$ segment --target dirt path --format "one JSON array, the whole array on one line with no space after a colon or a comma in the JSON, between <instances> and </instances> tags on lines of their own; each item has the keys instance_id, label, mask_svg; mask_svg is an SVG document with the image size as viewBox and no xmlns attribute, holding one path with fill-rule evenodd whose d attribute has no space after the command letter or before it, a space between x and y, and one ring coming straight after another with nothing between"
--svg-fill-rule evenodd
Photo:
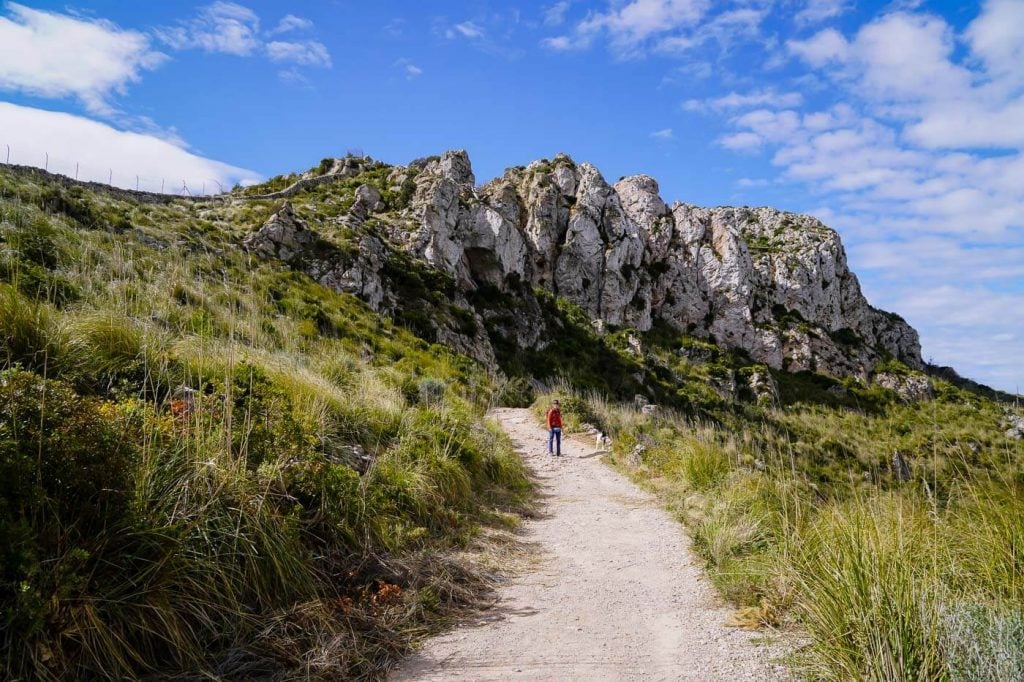
<instances>
[{"instance_id":1,"label":"dirt path","mask_svg":"<svg viewBox=\"0 0 1024 682\"><path fill-rule=\"evenodd\" d=\"M573 438L564 443L562 459L546 455L546 433L527 410L505 409L495 413L542 484L543 509L539 518L525 523L524 540L539 547L538 565L500 587L498 604L473 622L427 642L423 649L406 660L392 680L778 680L782 671L770 662L776 653L756 643L760 635L723 626L729 613L715 597L680 525L658 506L654 498L602 463L593 443Z\"/></svg>"}]
</instances>

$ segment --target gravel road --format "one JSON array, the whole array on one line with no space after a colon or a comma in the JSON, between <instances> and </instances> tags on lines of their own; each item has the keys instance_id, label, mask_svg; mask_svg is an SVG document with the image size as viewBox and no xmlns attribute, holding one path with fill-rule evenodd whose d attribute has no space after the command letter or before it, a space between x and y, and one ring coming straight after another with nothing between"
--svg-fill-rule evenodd
<instances>
[{"instance_id":1,"label":"gravel road","mask_svg":"<svg viewBox=\"0 0 1024 682\"><path fill-rule=\"evenodd\" d=\"M541 485L542 508L538 517L523 524L523 540L538 547L537 563L531 569L517 574L499 588L497 604L470 622L425 643L422 649L405 660L391 678L397 680L772 680L784 677L783 669L773 662L779 651L760 642L762 635L723 626L729 614L706 580L682 527L657 505L656 499L602 463L592 441L568 438L563 443L563 458L546 455L546 433L526 409L502 409L493 413L516 443Z\"/></svg>"}]
</instances>

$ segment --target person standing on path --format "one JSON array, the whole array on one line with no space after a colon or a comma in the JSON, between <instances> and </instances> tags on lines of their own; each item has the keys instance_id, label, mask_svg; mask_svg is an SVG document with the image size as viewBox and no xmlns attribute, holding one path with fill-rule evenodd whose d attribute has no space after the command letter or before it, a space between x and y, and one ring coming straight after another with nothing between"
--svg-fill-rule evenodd
<instances>
[{"instance_id":1,"label":"person standing on path","mask_svg":"<svg viewBox=\"0 0 1024 682\"><path fill-rule=\"evenodd\" d=\"M562 420L559 401L557 399L552 402L552 405L546 413L546 421L549 432L548 453L550 455L561 456L561 440Z\"/></svg>"}]
</instances>

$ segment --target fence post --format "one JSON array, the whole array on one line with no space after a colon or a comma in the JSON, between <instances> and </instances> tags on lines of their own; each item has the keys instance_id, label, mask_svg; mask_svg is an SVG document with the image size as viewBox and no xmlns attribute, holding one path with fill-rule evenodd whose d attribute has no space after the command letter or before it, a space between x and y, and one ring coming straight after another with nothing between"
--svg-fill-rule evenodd
<instances>
[{"instance_id":1,"label":"fence post","mask_svg":"<svg viewBox=\"0 0 1024 682\"><path fill-rule=\"evenodd\" d=\"M48 171L48 152L45 152L45 156L44 171Z\"/></svg>"},{"instance_id":2,"label":"fence post","mask_svg":"<svg viewBox=\"0 0 1024 682\"><path fill-rule=\"evenodd\" d=\"M162 178L161 181L161 194L165 193L164 192L165 184L165 179Z\"/></svg>"},{"instance_id":3,"label":"fence post","mask_svg":"<svg viewBox=\"0 0 1024 682\"><path fill-rule=\"evenodd\" d=\"M139 177L140 176L136 175L136 190L138 193L139 189Z\"/></svg>"}]
</instances>

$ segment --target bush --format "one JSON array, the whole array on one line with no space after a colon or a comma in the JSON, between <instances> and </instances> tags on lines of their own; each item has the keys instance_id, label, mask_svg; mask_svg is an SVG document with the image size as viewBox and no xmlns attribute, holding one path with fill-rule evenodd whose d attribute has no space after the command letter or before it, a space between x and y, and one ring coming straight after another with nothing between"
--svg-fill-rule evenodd
<instances>
[{"instance_id":1,"label":"bush","mask_svg":"<svg viewBox=\"0 0 1024 682\"><path fill-rule=\"evenodd\" d=\"M132 467L136 454L108 403L76 396L68 385L21 370L0 371L0 548L0 598L5 636L2 649L11 652L11 638L29 639L42 634L45 626L59 621L64 604L90 588L90 557L101 550L106 535L126 526L131 515Z\"/></svg>"},{"instance_id":2,"label":"bush","mask_svg":"<svg viewBox=\"0 0 1024 682\"><path fill-rule=\"evenodd\" d=\"M962 603L948 606L942 609L939 641L947 662L946 671L951 680L985 680L1008 682L1024 679L1024 612L1006 607L1000 608L982 604Z\"/></svg>"},{"instance_id":3,"label":"bush","mask_svg":"<svg viewBox=\"0 0 1024 682\"><path fill-rule=\"evenodd\" d=\"M528 380L522 377L514 377L499 382L493 400L496 405L507 407L529 407L536 398L535 392Z\"/></svg>"},{"instance_id":4,"label":"bush","mask_svg":"<svg viewBox=\"0 0 1024 682\"><path fill-rule=\"evenodd\" d=\"M421 379L418 383L417 390L418 399L421 404L428 405L437 403L443 399L446 387L444 382L430 377Z\"/></svg>"}]
</instances>

